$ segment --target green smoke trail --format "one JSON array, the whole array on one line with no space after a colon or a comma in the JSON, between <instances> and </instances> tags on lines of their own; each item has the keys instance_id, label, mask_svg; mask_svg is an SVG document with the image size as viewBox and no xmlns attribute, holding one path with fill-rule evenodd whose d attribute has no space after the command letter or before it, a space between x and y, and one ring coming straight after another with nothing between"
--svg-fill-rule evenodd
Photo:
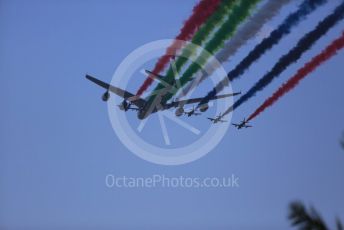
<instances>
[{"instance_id":1,"label":"green smoke trail","mask_svg":"<svg viewBox=\"0 0 344 230\"><path fill-rule=\"evenodd\" d=\"M223 0L220 5L218 10L211 16L209 18L206 22L199 30L194 36L191 41L192 44L197 44L195 45L201 46L206 39L212 32L215 28L224 22L225 18L225 17L229 15L232 9L235 4L236 0ZM190 57L196 53L196 49L192 48L196 46L187 45L187 46L182 52L181 57L178 58L175 62L175 64L177 72L179 72L183 66L184 66L188 59L188 58L185 57ZM170 67L168 71L167 72L167 76L172 77L174 77L174 73L172 68Z\"/></svg>"},{"instance_id":2,"label":"green smoke trail","mask_svg":"<svg viewBox=\"0 0 344 230\"><path fill-rule=\"evenodd\" d=\"M179 72L182 68L187 62L188 58L185 57L190 57L196 53L195 44L201 46L207 38L213 31L216 28L220 25L223 24L226 17L230 14L232 10L234 5L239 1L237 0L222 0L222 1L218 9L206 20L205 24L200 27L200 28L193 37L191 41L191 45L187 45L183 50L181 56L176 59L175 64L176 69L174 70L171 66L168 70L164 79L166 82L171 84L173 82L175 75L174 71ZM149 97L151 102L154 100L156 92L164 87L163 85L159 84L152 93Z\"/></svg>"},{"instance_id":3,"label":"green smoke trail","mask_svg":"<svg viewBox=\"0 0 344 230\"><path fill-rule=\"evenodd\" d=\"M235 5L230 15L213 37L205 46L205 50L213 54L223 47L226 40L230 38L235 32L237 28L250 14L253 9L257 4L261 0L241 0L239 4ZM191 80L193 75L203 68L206 63L208 59L203 57L206 56L202 51L196 61L190 65L188 69L184 73L180 79L180 87L184 86L187 82ZM170 92L164 96L162 102L168 101L176 92Z\"/></svg>"}]
</instances>

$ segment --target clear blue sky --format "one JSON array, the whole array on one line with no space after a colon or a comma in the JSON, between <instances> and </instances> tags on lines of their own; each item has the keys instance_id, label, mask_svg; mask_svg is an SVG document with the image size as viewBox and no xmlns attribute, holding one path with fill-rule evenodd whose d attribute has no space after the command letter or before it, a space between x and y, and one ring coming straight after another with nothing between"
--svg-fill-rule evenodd
<instances>
[{"instance_id":1,"label":"clear blue sky","mask_svg":"<svg viewBox=\"0 0 344 230\"><path fill-rule=\"evenodd\" d=\"M344 154L338 143L344 129L343 88L343 51L316 71L295 90L254 121L254 128L240 132L230 129L218 147L202 159L185 165L170 167L156 165L142 160L131 153L121 143L112 130L107 112L107 106L99 100L103 91L84 79L85 72L91 73L109 82L114 71L126 55L141 45L159 39L174 38L196 1L83 1L1 0L0 5L0 100L1 104L0 163L0 229L7 229L234 229L290 229L286 216L289 202L298 199L315 206L333 226L335 215L344 220L343 196ZM164 174L169 177L178 176L223 177L234 173L240 177L240 188L234 189L110 189L105 186L105 176L110 173L128 176L149 176L153 174ZM252 67L242 79L233 83L234 91L246 90L275 63L276 59L292 47L303 34L311 29L338 4L339 0L332 1L315 12L274 49ZM297 63L293 65L265 90L234 113L234 121L238 121L251 112L284 81L309 59L340 34L344 27L342 21L324 37ZM252 39L231 61L223 66L229 71L258 42ZM274 28L296 6L295 1L287 7L268 25Z\"/></svg>"}]
</instances>

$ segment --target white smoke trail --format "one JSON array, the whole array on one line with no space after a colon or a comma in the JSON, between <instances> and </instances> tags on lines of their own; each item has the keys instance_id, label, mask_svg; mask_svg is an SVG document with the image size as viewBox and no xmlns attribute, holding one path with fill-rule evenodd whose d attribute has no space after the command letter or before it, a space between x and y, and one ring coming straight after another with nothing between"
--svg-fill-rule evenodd
<instances>
[{"instance_id":1,"label":"white smoke trail","mask_svg":"<svg viewBox=\"0 0 344 230\"><path fill-rule=\"evenodd\" d=\"M231 40L227 41L223 49L218 52L215 56L218 61L222 63L228 60L231 56L235 54L241 46L245 45L247 41L251 39L261 30L265 23L272 19L280 10L283 6L292 0L270 0L262 6L259 11L254 14L238 31L232 38ZM208 63L205 69L208 69L212 71L203 74L201 79L195 79L187 84L180 92L177 97L179 99L182 97L187 95L192 89L196 87L204 80L216 70L212 68L208 68L208 66L212 66L212 63ZM195 85L194 81L198 81Z\"/></svg>"}]
</instances>

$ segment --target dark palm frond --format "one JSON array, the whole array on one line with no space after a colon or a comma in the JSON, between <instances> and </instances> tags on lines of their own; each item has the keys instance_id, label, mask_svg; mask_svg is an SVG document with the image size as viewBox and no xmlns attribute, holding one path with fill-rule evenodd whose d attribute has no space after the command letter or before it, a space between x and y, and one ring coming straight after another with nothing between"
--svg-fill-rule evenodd
<instances>
[{"instance_id":1,"label":"dark palm frond","mask_svg":"<svg viewBox=\"0 0 344 230\"><path fill-rule=\"evenodd\" d=\"M337 230L344 230L343 226L339 219L337 217L336 222Z\"/></svg>"},{"instance_id":2,"label":"dark palm frond","mask_svg":"<svg viewBox=\"0 0 344 230\"><path fill-rule=\"evenodd\" d=\"M298 226L300 230L328 230L328 229L325 223L321 217L318 213L314 208L311 208L308 212L302 203L300 202L294 202L290 204L290 209L289 218L292 222L292 226Z\"/></svg>"}]
</instances>

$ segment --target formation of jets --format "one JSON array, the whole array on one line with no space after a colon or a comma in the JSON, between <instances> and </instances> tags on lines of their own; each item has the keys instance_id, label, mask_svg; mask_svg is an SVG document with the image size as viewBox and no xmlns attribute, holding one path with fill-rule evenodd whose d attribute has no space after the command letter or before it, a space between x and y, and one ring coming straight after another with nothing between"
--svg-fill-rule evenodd
<instances>
[{"instance_id":1,"label":"formation of jets","mask_svg":"<svg viewBox=\"0 0 344 230\"><path fill-rule=\"evenodd\" d=\"M89 75L86 75L86 78L106 90L102 97L102 101L108 101L110 97L110 93L113 93L123 99L122 103L118 104L119 109L125 112L129 111L137 111L137 117L141 120L146 118L150 115L159 111L161 111L175 108L175 115L179 117L180 116L185 115L189 117L201 115L201 113L207 111L209 107L208 103L203 105L197 111L194 106L190 111L185 111L184 108L185 105L193 104L201 102L203 98L195 98L183 100L174 100L171 102L163 103L162 98L168 93L175 89L177 83L175 79L171 84L164 81L164 76L159 75L147 70L145 70L147 74L155 76L154 80L155 79L162 83L165 87L157 93L154 98L153 102L148 103L150 98L142 98L134 94L115 86L109 84ZM214 100L223 99L229 97L235 96L241 94L239 91L238 93L226 94L215 96L209 100L211 101ZM213 124L227 122L226 120L222 120L222 116L221 114L213 118L208 118ZM243 128L252 127L247 125L247 121L245 120L239 124L232 124L239 129Z\"/></svg>"}]
</instances>

